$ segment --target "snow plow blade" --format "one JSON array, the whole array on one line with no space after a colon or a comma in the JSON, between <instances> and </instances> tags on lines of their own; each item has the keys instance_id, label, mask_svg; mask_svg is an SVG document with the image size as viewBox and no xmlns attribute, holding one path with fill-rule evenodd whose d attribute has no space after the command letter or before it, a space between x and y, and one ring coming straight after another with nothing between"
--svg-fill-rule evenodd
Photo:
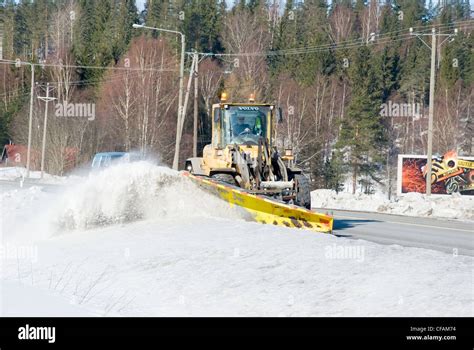
<instances>
[{"instance_id":1,"label":"snow plow blade","mask_svg":"<svg viewBox=\"0 0 474 350\"><path fill-rule=\"evenodd\" d=\"M223 200L229 203L231 207L238 206L245 210L246 218L264 224L270 224L287 227L307 229L314 231L327 233L332 232L333 224L333 217L315 212L296 206L273 200L267 197L250 193L243 189L230 185L225 184L206 177L196 176L184 171L183 175L191 179L207 192L217 196Z\"/></svg>"}]
</instances>

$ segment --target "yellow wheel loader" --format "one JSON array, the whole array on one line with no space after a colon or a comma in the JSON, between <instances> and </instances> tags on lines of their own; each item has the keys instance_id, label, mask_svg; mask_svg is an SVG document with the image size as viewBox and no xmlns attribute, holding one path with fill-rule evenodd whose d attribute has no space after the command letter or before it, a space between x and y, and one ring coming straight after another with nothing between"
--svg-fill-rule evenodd
<instances>
[{"instance_id":1,"label":"yellow wheel loader","mask_svg":"<svg viewBox=\"0 0 474 350\"><path fill-rule=\"evenodd\" d=\"M225 93L221 96L221 103L212 105L212 143L203 148L203 157L186 159L185 168L193 179L200 180L201 184L218 192L221 197L231 203L244 207L253 213L257 221L279 225L308 228L320 231L332 231L332 217L311 212L311 198L309 181L299 168L292 165L293 161L291 150L286 150L284 155L280 154L275 145L275 133L276 123L281 122L283 117L281 109L271 104L255 103L252 95L248 103L228 103Z\"/></svg>"}]
</instances>

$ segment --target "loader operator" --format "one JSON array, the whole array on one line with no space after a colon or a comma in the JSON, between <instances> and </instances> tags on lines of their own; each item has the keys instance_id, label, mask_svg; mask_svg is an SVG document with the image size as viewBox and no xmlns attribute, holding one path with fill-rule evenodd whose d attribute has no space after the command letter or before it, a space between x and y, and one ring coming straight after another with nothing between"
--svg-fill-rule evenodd
<instances>
[{"instance_id":1,"label":"loader operator","mask_svg":"<svg viewBox=\"0 0 474 350\"><path fill-rule=\"evenodd\" d=\"M241 115L240 115L235 119L237 119L237 123L233 125L233 136L237 136L245 134L260 135L261 135L262 131L262 121L260 116L258 114L255 118L255 123L253 127L246 123L245 121L245 117Z\"/></svg>"},{"instance_id":2,"label":"loader operator","mask_svg":"<svg viewBox=\"0 0 474 350\"><path fill-rule=\"evenodd\" d=\"M233 136L238 136L244 133L251 133L251 128L249 124L245 123L245 117L240 115L235 119L237 119L237 123L233 126Z\"/></svg>"}]
</instances>

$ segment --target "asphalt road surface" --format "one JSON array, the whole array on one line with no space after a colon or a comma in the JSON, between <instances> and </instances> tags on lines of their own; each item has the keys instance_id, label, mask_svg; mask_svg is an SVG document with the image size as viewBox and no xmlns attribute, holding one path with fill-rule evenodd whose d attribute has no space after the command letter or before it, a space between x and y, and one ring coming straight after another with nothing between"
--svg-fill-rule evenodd
<instances>
[{"instance_id":1,"label":"asphalt road surface","mask_svg":"<svg viewBox=\"0 0 474 350\"><path fill-rule=\"evenodd\" d=\"M313 209L319 212L326 213L334 216L335 220L333 233L338 236L353 239L361 239L382 244L397 244L403 246L426 248L455 254L474 256L474 222L443 219L425 218L365 212L325 209ZM42 186L44 191L51 192L59 191L61 186L39 184L34 181L23 183L21 188L19 181L0 181L0 192L36 186Z\"/></svg>"},{"instance_id":2,"label":"asphalt road surface","mask_svg":"<svg viewBox=\"0 0 474 350\"><path fill-rule=\"evenodd\" d=\"M361 239L382 244L396 244L404 246L417 247L431 249L456 254L474 256L474 222L443 219L426 218L365 212L361 212L341 210L315 209L317 211L333 215L335 219L334 228L334 234L341 237L345 237L353 239Z\"/></svg>"}]
</instances>

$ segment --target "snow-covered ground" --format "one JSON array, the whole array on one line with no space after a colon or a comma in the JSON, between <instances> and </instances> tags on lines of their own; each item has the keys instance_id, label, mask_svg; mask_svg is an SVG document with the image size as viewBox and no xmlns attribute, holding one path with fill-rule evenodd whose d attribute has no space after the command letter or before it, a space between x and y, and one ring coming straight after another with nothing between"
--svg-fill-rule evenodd
<instances>
[{"instance_id":1,"label":"snow-covered ground","mask_svg":"<svg viewBox=\"0 0 474 350\"><path fill-rule=\"evenodd\" d=\"M270 226L244 221L239 212L205 193L172 170L142 162L131 164L122 164L85 178L59 192L49 192L38 187L1 193L2 244L0 248L0 315L155 316L453 316L473 316L473 258L416 248L382 245L301 230Z\"/></svg>"},{"instance_id":2,"label":"snow-covered ground","mask_svg":"<svg viewBox=\"0 0 474 350\"><path fill-rule=\"evenodd\" d=\"M98 316L96 314L78 306L61 296L56 295L48 290L41 290L31 285L15 281L2 281L0 288L2 299L0 306L0 315L3 317L56 317L59 315L67 317L83 317Z\"/></svg>"},{"instance_id":3,"label":"snow-covered ground","mask_svg":"<svg viewBox=\"0 0 474 350\"><path fill-rule=\"evenodd\" d=\"M443 196L439 195L428 196L418 193L410 193L388 200L387 197L381 194L368 195L361 193L352 194L347 192L336 193L334 190L320 189L312 192L311 196L312 200L312 206L315 208L320 208L350 210L375 212L424 217L435 217L466 220L474 220L474 197L457 194Z\"/></svg>"},{"instance_id":4,"label":"snow-covered ground","mask_svg":"<svg viewBox=\"0 0 474 350\"><path fill-rule=\"evenodd\" d=\"M23 180L26 176L26 172L27 174L26 168L22 167L0 167L0 181L5 180ZM29 178L37 181L41 180L42 183L48 184L52 184L63 183L66 179L66 177L57 176L46 173L43 174L43 178L41 178L41 171L30 171Z\"/></svg>"}]
</instances>

